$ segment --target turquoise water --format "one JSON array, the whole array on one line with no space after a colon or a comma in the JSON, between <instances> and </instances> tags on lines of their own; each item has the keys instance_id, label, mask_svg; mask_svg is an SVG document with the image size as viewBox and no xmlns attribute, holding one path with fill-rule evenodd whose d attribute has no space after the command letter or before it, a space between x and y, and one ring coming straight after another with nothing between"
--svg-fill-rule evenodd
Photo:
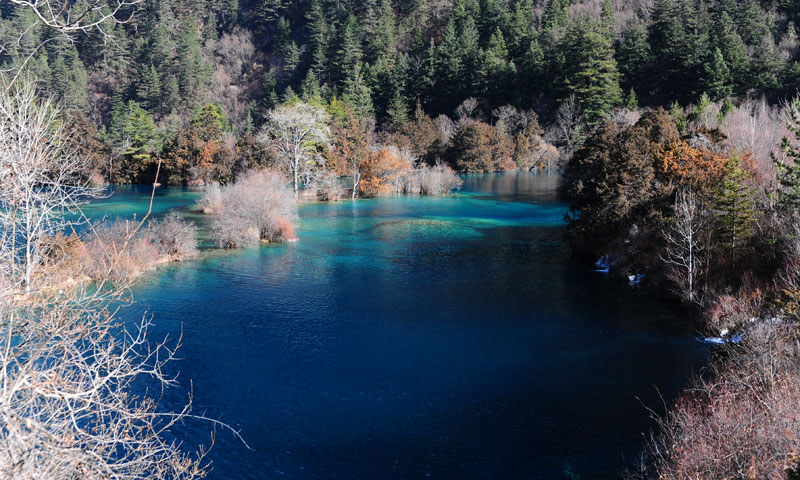
<instances>
[{"instance_id":1,"label":"turquoise water","mask_svg":"<svg viewBox=\"0 0 800 480\"><path fill-rule=\"evenodd\" d=\"M410 197L300 206L299 243L229 252L207 251L200 260L167 267L145 277L134 293L138 302L123 312L132 320L148 309L155 321L154 337L183 334L182 359L173 365L183 385L167 392L165 404L174 408L185 401L190 379L193 385L195 412L215 417L240 429L253 451L219 429L211 456L214 479L286 478L291 479L490 479L613 478L641 449L642 433L653 427L641 402L659 409L655 384L669 401L683 387L692 370L702 365L706 353L680 312L620 282L573 263L563 237L564 203L556 197L557 175L509 174L467 177L461 195L442 198ZM93 214L147 211L141 189L124 189L93 207ZM158 216L175 207L187 213L197 192L161 189L155 203ZM189 445L208 443L211 426L201 422L189 422L176 433Z\"/></svg>"}]
</instances>

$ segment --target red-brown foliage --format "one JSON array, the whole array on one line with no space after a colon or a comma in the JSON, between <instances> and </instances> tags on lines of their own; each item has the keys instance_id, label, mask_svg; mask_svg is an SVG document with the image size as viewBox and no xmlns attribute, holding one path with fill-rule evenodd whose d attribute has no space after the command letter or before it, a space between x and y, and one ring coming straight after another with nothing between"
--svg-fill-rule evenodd
<instances>
[{"instance_id":1,"label":"red-brown foliage","mask_svg":"<svg viewBox=\"0 0 800 480\"><path fill-rule=\"evenodd\" d=\"M394 148L385 147L379 150L372 152L362 164L362 177L359 185L363 195L370 197L385 195L393 193L399 193L402 189L402 181L412 173L412 167L409 161L405 158Z\"/></svg>"},{"instance_id":2,"label":"red-brown foliage","mask_svg":"<svg viewBox=\"0 0 800 480\"><path fill-rule=\"evenodd\" d=\"M447 152L447 159L458 171L466 173L475 173L492 172L517 169L513 159L514 151L514 144L506 135L494 128L482 122L468 120L460 123L453 137L450 147Z\"/></svg>"}]
</instances>

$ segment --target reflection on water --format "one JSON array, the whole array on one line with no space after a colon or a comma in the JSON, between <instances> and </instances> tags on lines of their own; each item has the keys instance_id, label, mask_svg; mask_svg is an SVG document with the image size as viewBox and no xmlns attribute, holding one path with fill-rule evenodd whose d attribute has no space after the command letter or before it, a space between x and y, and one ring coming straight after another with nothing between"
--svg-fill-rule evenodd
<instances>
[{"instance_id":1,"label":"reflection on water","mask_svg":"<svg viewBox=\"0 0 800 480\"><path fill-rule=\"evenodd\" d=\"M653 384L670 399L704 358L703 347L693 341L693 332L677 311L602 275L573 264L563 238L564 204L556 197L557 175L505 174L467 177L461 195L442 198L411 197L301 206L298 244L262 247L236 252L207 252L203 260L169 267L147 277L135 293L138 303L124 312L133 319L149 308L157 323L155 335L183 333L182 360L174 365L185 387L193 380L196 410L241 428L254 452L221 431L211 455L216 479L286 478L311 479L506 478L510 479L611 478L640 451L641 433L652 427L637 397L650 406L660 406ZM163 189L156 201L157 213L194 204L197 193ZM131 212L147 202L134 191L120 193L95 209ZM209 425L191 422L178 432L189 444L208 443ZM186 388L169 390L165 402L174 406L186 400Z\"/></svg>"}]
</instances>

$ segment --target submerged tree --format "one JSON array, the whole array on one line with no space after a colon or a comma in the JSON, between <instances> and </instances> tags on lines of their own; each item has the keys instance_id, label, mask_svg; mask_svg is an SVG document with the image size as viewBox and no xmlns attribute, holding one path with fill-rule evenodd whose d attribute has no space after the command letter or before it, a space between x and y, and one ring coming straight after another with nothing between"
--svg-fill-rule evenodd
<instances>
[{"instance_id":1,"label":"submerged tree","mask_svg":"<svg viewBox=\"0 0 800 480\"><path fill-rule=\"evenodd\" d=\"M287 168L293 179L293 187L296 197L299 189L301 176L320 148L325 149L329 146L330 131L327 125L328 121L328 114L320 108L303 102L299 102L292 105L281 105L268 113L267 122L258 136L260 143L274 150L282 164Z\"/></svg>"}]
</instances>

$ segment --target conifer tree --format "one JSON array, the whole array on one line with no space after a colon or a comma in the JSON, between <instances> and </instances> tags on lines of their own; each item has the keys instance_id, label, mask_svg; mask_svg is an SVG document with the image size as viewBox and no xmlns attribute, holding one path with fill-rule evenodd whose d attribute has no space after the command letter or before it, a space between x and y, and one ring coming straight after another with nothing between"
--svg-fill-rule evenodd
<instances>
[{"instance_id":1,"label":"conifer tree","mask_svg":"<svg viewBox=\"0 0 800 480\"><path fill-rule=\"evenodd\" d=\"M713 44L721 51L726 64L730 71L734 86L734 90L738 93L743 93L747 90L748 86L750 60L747 52L747 48L741 37L736 30L736 27L727 12L723 11L717 17L714 28L714 39Z\"/></svg>"},{"instance_id":2,"label":"conifer tree","mask_svg":"<svg viewBox=\"0 0 800 480\"><path fill-rule=\"evenodd\" d=\"M311 56L311 67L316 78L322 83L328 82L328 51L330 47L331 28L328 22L320 0L312 0L307 16L309 33L308 37L309 49Z\"/></svg>"},{"instance_id":3,"label":"conifer tree","mask_svg":"<svg viewBox=\"0 0 800 480\"><path fill-rule=\"evenodd\" d=\"M571 25L565 38L565 52L567 61L566 82L567 93L574 94L589 124L596 125L615 106L621 104L622 94L619 84L619 74L613 52L610 33L606 27L591 19L585 18Z\"/></svg>"},{"instance_id":4,"label":"conifer tree","mask_svg":"<svg viewBox=\"0 0 800 480\"><path fill-rule=\"evenodd\" d=\"M155 113L159 113L162 96L162 88L159 74L154 65L151 64L143 68L139 76L139 80L136 87L136 95L139 101L147 110Z\"/></svg>"},{"instance_id":5,"label":"conifer tree","mask_svg":"<svg viewBox=\"0 0 800 480\"><path fill-rule=\"evenodd\" d=\"M705 63L705 83L706 91L713 101L721 100L729 96L732 92L732 80L730 71L719 48L715 48Z\"/></svg>"},{"instance_id":6,"label":"conifer tree","mask_svg":"<svg viewBox=\"0 0 800 480\"><path fill-rule=\"evenodd\" d=\"M256 0L252 10L253 22L257 30L263 33L268 31L274 25L277 20L286 14L289 2L286 0Z\"/></svg>"},{"instance_id":7,"label":"conifer tree","mask_svg":"<svg viewBox=\"0 0 800 480\"><path fill-rule=\"evenodd\" d=\"M361 47L360 34L356 18L351 14L346 20L343 26L334 62L335 68L338 74L338 84L340 88L344 88L346 84L353 82L356 75L361 75L360 71L363 54ZM359 65L359 72L356 74L356 66Z\"/></svg>"},{"instance_id":8,"label":"conifer tree","mask_svg":"<svg viewBox=\"0 0 800 480\"><path fill-rule=\"evenodd\" d=\"M732 255L752 237L756 221L753 200L753 190L749 183L749 175L742 167L738 157L732 157L728 162L725 169L723 180L715 192L713 200L713 208L715 213L714 224L714 237L722 250Z\"/></svg>"},{"instance_id":9,"label":"conifer tree","mask_svg":"<svg viewBox=\"0 0 800 480\"><path fill-rule=\"evenodd\" d=\"M342 95L342 101L353 109L358 117L364 119L374 117L374 112L370 90L364 80L362 73L362 67L361 63L357 63L345 83Z\"/></svg>"},{"instance_id":10,"label":"conifer tree","mask_svg":"<svg viewBox=\"0 0 800 480\"><path fill-rule=\"evenodd\" d=\"M652 83L649 77L651 58L650 46L648 42L646 29L642 21L634 21L630 27L626 30L617 48L616 57L621 75L621 84L629 90L637 90L641 93L647 93L649 88Z\"/></svg>"},{"instance_id":11,"label":"conifer tree","mask_svg":"<svg viewBox=\"0 0 800 480\"><path fill-rule=\"evenodd\" d=\"M203 56L201 39L197 22L191 15L184 23L178 47L178 85L182 99L189 105L193 105L211 79L212 71L212 66Z\"/></svg>"},{"instance_id":12,"label":"conifer tree","mask_svg":"<svg viewBox=\"0 0 800 480\"><path fill-rule=\"evenodd\" d=\"M387 110L387 117L391 126L396 130L398 130L405 126L410 120L410 114L407 100L398 87L395 91Z\"/></svg>"}]
</instances>

